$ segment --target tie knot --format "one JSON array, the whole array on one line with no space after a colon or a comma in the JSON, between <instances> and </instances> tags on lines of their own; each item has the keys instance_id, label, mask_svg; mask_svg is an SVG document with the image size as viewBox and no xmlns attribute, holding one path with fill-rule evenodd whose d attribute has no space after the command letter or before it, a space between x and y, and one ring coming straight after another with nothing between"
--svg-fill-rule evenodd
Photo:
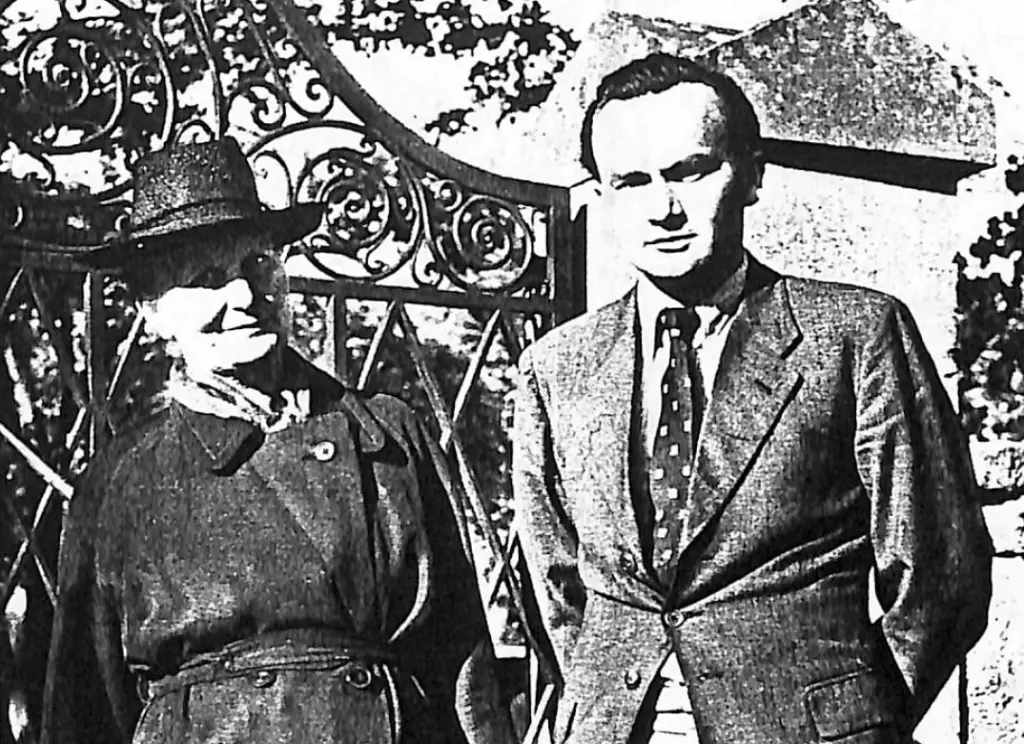
<instances>
[{"instance_id":1,"label":"tie knot","mask_svg":"<svg viewBox=\"0 0 1024 744\"><path fill-rule=\"evenodd\" d=\"M699 316L693 308L683 307L666 308L659 313L656 324L655 336L659 344L666 330L671 338L679 338L687 344L691 344L700 324Z\"/></svg>"}]
</instances>

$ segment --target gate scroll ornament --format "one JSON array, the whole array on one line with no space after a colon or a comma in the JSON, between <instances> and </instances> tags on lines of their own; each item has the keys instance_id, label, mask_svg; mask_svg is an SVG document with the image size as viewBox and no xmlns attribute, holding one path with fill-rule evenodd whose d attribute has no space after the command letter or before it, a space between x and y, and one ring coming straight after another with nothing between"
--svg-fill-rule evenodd
<instances>
[{"instance_id":1,"label":"gate scroll ornament","mask_svg":"<svg viewBox=\"0 0 1024 744\"><path fill-rule=\"evenodd\" d=\"M503 540L459 429L492 349L502 341L513 363L524 345L552 325L583 310L582 258L564 189L497 176L443 155L378 107L331 53L322 8L305 0L0 0L0 337L4 359L0 376L0 465L8 474L0 498L12 531L0 530L2 606L20 586L46 585L41 604L52 602L56 545L53 523L68 495L67 484L103 438L126 399L142 396L135 358L144 332L132 311L130 290L114 278L87 272L81 256L124 232L130 208L130 165L142 154L178 141L233 136L242 143L260 180L261 198L277 207L309 200L326 204L320 228L294 250L288 266L298 268L292 291L331 300L336 371L347 378L346 301L381 301L388 305L354 384L368 385L384 340L400 335L428 400L465 507L482 537L486 561L497 566L481 589L487 602L502 591L521 614L523 594L515 567L515 535ZM468 309L483 326L453 402L448 401L407 308L416 304ZM6 698L0 700L0 743L8 740ZM28 666L26 689L39 688L39 669ZM553 697L549 685L533 710L541 713ZM42 411L23 405L30 393L42 402ZM535 716L526 738L536 738L540 716ZM537 667L550 680L541 657Z\"/></svg>"}]
</instances>

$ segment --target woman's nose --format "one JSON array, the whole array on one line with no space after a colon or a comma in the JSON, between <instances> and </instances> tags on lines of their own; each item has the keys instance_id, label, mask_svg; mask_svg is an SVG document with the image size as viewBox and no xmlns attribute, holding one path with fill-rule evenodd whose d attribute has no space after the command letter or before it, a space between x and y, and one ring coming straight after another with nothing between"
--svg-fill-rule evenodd
<instances>
[{"instance_id":1,"label":"woman's nose","mask_svg":"<svg viewBox=\"0 0 1024 744\"><path fill-rule=\"evenodd\" d=\"M273 293L278 276L280 264L274 257L263 253L253 253L242 260L240 267L241 276L247 279L253 292L257 294L266 294Z\"/></svg>"}]
</instances>

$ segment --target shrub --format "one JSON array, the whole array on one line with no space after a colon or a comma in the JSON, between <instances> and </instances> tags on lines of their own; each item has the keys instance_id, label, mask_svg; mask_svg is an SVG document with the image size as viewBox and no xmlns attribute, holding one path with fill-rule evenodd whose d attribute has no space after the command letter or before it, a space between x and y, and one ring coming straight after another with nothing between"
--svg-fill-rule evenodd
<instances>
[{"instance_id":1,"label":"shrub","mask_svg":"<svg viewBox=\"0 0 1024 744\"><path fill-rule=\"evenodd\" d=\"M1024 299L1022 292L1024 277L1024 205L1016 213L1008 212L989 220L987 232L971 245L966 255L957 255L957 324L956 345L952 353L960 374L960 405L967 432L982 440L1003 439L1024 440ZM1024 193L1024 163L1011 156L1006 174L1006 186L1015 196Z\"/></svg>"}]
</instances>

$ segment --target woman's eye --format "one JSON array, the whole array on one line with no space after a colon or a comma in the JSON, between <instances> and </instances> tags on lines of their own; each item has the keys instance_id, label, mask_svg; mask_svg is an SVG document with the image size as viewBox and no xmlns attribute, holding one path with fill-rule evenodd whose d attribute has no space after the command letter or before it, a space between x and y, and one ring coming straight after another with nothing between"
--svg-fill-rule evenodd
<instances>
[{"instance_id":1,"label":"woman's eye","mask_svg":"<svg viewBox=\"0 0 1024 744\"><path fill-rule=\"evenodd\" d=\"M188 284L189 287L207 288L216 288L222 286L226 281L226 273L223 268L217 267L210 267L201 271L190 280Z\"/></svg>"},{"instance_id":2,"label":"woman's eye","mask_svg":"<svg viewBox=\"0 0 1024 744\"><path fill-rule=\"evenodd\" d=\"M264 253L253 253L243 258L241 265L243 271L263 270L270 261L270 257Z\"/></svg>"},{"instance_id":3,"label":"woman's eye","mask_svg":"<svg viewBox=\"0 0 1024 744\"><path fill-rule=\"evenodd\" d=\"M254 252L243 258L240 264L240 275L251 281L265 281L273 276L276 267L275 256L264 252Z\"/></svg>"}]
</instances>

